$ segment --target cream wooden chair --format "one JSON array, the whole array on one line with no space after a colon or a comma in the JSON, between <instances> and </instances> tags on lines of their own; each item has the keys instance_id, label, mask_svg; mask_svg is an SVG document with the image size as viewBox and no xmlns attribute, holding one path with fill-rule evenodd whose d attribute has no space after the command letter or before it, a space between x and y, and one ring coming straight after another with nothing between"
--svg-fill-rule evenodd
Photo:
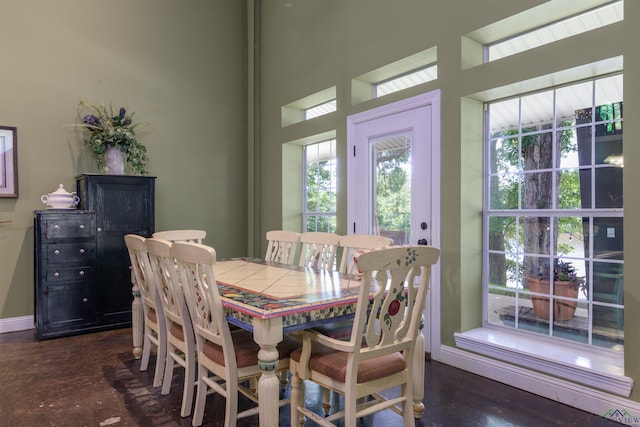
<instances>
[{"instance_id":1,"label":"cream wooden chair","mask_svg":"<svg viewBox=\"0 0 640 427\"><path fill-rule=\"evenodd\" d=\"M393 239L387 237L381 236L358 234L340 236L339 246L342 250L341 260L338 270L344 273L354 274L357 273L353 259L353 257L357 251L364 249L369 249L393 246L394 242Z\"/></svg>"},{"instance_id":2,"label":"cream wooden chair","mask_svg":"<svg viewBox=\"0 0 640 427\"><path fill-rule=\"evenodd\" d=\"M336 251L340 238L337 234L325 232L305 232L300 234L300 241L302 245L299 262L299 266L303 267L330 270L335 269L335 263Z\"/></svg>"},{"instance_id":3,"label":"cream wooden chair","mask_svg":"<svg viewBox=\"0 0 640 427\"><path fill-rule=\"evenodd\" d=\"M157 232L153 233L152 237L154 238L161 239L173 242L187 242L202 243L206 236L206 231L202 230L178 229L180 230L169 230Z\"/></svg>"},{"instance_id":4,"label":"cream wooden chair","mask_svg":"<svg viewBox=\"0 0 640 427\"><path fill-rule=\"evenodd\" d=\"M166 322L155 277L151 272L149 259L145 243L145 238L138 235L130 234L123 237L130 256L133 282L139 289L144 315L144 335L140 369L146 372L150 358L152 345L156 346L156 354L155 371L152 386L157 387L162 384L165 365L167 343L167 333Z\"/></svg>"},{"instance_id":5,"label":"cream wooden chair","mask_svg":"<svg viewBox=\"0 0 640 427\"><path fill-rule=\"evenodd\" d=\"M159 289L167 325L167 352L164 376L161 394L165 395L169 393L173 379L173 372L176 363L184 368L184 377L181 416L185 417L191 414L194 392L196 371L196 360L195 339L191 319L179 281L175 263L171 254L171 242L154 238L146 239L146 245L149 256L151 267L160 285Z\"/></svg>"},{"instance_id":6,"label":"cream wooden chair","mask_svg":"<svg viewBox=\"0 0 640 427\"><path fill-rule=\"evenodd\" d=\"M255 342L251 333L241 329L232 332L229 327L214 276L216 257L215 250L208 246L190 243L174 243L170 251L178 266L179 279L182 284L196 334L198 368L197 395L192 423L196 427L202 424L207 394L210 389L226 398L225 427L236 426L238 418L258 414L258 406L239 413L237 411L238 393L242 393L257 404L257 396L250 390L241 385L243 381L262 375L258 363L259 346ZM287 369L291 351L298 347L299 342L286 337L277 347L280 359L275 369ZM281 401L282 406L289 401Z\"/></svg>"},{"instance_id":7,"label":"cream wooden chair","mask_svg":"<svg viewBox=\"0 0 640 427\"><path fill-rule=\"evenodd\" d=\"M353 260L354 255L360 250L392 246L394 243L393 239L381 236L358 234L340 236L339 245L342 250L341 260L338 270L343 273L353 274L357 274L357 269ZM313 328L321 333L336 338L341 338L347 336L351 333L352 324L352 320L343 320ZM323 401L322 405L327 415L331 407L329 390L324 388L322 390Z\"/></svg>"},{"instance_id":8,"label":"cream wooden chair","mask_svg":"<svg viewBox=\"0 0 640 427\"><path fill-rule=\"evenodd\" d=\"M348 340L340 340L309 330L302 333L303 347L291 353L290 370L292 374L291 409L292 426L297 425L300 414L312 418L314 422L324 426L334 426L333 420L344 418L344 427L355 427L358 418L386 409L392 409L402 415L404 426L415 426L413 407L413 363L415 346L427 294L431 266L438 261L440 250L426 246L396 246L357 253L356 260L358 268L363 274L352 331ZM344 409L325 417L314 413L305 407L304 380L309 380L344 395ZM384 396L379 392L399 386L400 396Z\"/></svg>"},{"instance_id":9,"label":"cream wooden chair","mask_svg":"<svg viewBox=\"0 0 640 427\"><path fill-rule=\"evenodd\" d=\"M297 251L300 234L294 231L280 230L274 230L266 232L266 238L268 241L267 252L266 250L265 260L286 264L293 265Z\"/></svg>"}]
</instances>

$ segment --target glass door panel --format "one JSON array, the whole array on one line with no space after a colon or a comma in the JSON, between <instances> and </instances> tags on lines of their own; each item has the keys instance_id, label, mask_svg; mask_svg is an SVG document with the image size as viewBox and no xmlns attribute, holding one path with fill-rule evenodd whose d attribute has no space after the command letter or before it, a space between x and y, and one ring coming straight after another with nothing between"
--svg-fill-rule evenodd
<instances>
[{"instance_id":1,"label":"glass door panel","mask_svg":"<svg viewBox=\"0 0 640 427\"><path fill-rule=\"evenodd\" d=\"M395 246L412 243L411 228L411 153L412 136L411 132L399 134L370 139L371 161L372 159L370 193L372 219L369 222L371 226L370 234L393 238Z\"/></svg>"}]
</instances>

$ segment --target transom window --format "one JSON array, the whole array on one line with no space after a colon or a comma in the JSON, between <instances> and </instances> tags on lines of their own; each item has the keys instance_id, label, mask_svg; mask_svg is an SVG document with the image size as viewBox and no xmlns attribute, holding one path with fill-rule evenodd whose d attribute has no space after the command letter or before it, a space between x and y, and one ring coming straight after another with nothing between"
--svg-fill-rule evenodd
<instances>
[{"instance_id":1,"label":"transom window","mask_svg":"<svg viewBox=\"0 0 640 427\"><path fill-rule=\"evenodd\" d=\"M331 139L305 146L303 151L304 163L303 231L309 231L336 232L336 139Z\"/></svg>"},{"instance_id":2,"label":"transom window","mask_svg":"<svg viewBox=\"0 0 640 427\"><path fill-rule=\"evenodd\" d=\"M431 64L406 73L402 75L396 76L379 82L373 85L373 98L377 98L424 83L437 79L437 64Z\"/></svg>"},{"instance_id":3,"label":"transom window","mask_svg":"<svg viewBox=\"0 0 640 427\"><path fill-rule=\"evenodd\" d=\"M583 33L624 20L624 4L621 0L611 2L537 28L491 43L486 46L486 62L492 61L532 49L550 43Z\"/></svg>"},{"instance_id":4,"label":"transom window","mask_svg":"<svg viewBox=\"0 0 640 427\"><path fill-rule=\"evenodd\" d=\"M485 322L490 324L621 351L624 345L623 302L624 267L623 238L623 120L622 75L618 74L487 104L484 228L484 256Z\"/></svg>"},{"instance_id":5,"label":"transom window","mask_svg":"<svg viewBox=\"0 0 640 427\"><path fill-rule=\"evenodd\" d=\"M337 106L335 98L331 100L314 106L303 110L304 120L308 120L336 111Z\"/></svg>"}]
</instances>

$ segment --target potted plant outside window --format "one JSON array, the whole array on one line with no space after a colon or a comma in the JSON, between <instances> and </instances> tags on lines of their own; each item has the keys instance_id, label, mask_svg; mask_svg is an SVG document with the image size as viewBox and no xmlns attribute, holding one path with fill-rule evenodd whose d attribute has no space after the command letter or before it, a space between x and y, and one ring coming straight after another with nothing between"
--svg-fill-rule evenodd
<instances>
[{"instance_id":1,"label":"potted plant outside window","mask_svg":"<svg viewBox=\"0 0 640 427\"><path fill-rule=\"evenodd\" d=\"M575 267L569 262L564 262L560 260L555 260L553 268L553 282L554 296L571 298L572 300L554 299L553 308L553 319L562 321L571 320L574 316L577 305L577 299L580 291L584 286L584 278L577 277ZM541 263L542 265L539 271L526 277L530 291L536 293L550 295L550 279L551 275L549 269L548 263ZM531 298L534 310L537 317L548 320L550 316L551 305L548 297L544 297L532 295Z\"/></svg>"}]
</instances>

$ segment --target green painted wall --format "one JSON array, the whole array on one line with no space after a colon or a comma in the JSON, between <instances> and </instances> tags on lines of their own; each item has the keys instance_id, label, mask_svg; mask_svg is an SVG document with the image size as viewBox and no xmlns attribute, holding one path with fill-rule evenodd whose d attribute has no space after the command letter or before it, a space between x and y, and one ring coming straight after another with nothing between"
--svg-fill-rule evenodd
<instances>
[{"instance_id":1,"label":"green painted wall","mask_svg":"<svg viewBox=\"0 0 640 427\"><path fill-rule=\"evenodd\" d=\"M477 61L477 54L462 55L462 35L545 2L541 0L322 0L271 0L259 2L259 36L254 51L259 61L257 108L257 194L247 194L247 128L246 17L245 2L238 0L193 0L187 3L168 0L112 0L108 2L71 0L0 0L0 124L18 127L20 199L0 199L0 219L13 222L0 225L0 320L33 314L33 241L32 210L42 208L39 197L54 190L59 182L72 190L76 174L96 171L77 134L63 125L76 121L78 100L122 104L136 111L136 119L151 124L139 140L149 148L151 174L158 176L156 228L204 228L220 256L247 255L247 199L255 200L256 233L248 239L258 244L254 256L264 252L264 233L270 229L293 226L300 203L299 186L289 178L296 175L295 148L283 145L312 135L335 132L338 146L338 233L346 233L346 117L394 101L438 89L442 90L441 287L443 344L453 345L453 333L479 326L480 264L480 177L477 102L468 98L478 92L619 55L624 55L625 83L625 187L640 181L640 146L632 142L640 127L640 83L632 77L640 74L640 25L640 1L626 0L624 22L486 65L463 69L461 65ZM438 80L381 99L351 104L351 78L437 45L439 74ZM308 122L281 127L281 106L335 85L339 111ZM625 192L625 258L631 261L640 255L640 196L639 192ZM634 325L640 322L640 287L631 285L640 279L640 264L626 263L625 325ZM625 332L625 369L628 376L640 381L640 334L629 326ZM637 390L631 398L640 400Z\"/></svg>"},{"instance_id":2,"label":"green painted wall","mask_svg":"<svg viewBox=\"0 0 640 427\"><path fill-rule=\"evenodd\" d=\"M65 0L0 0L0 124L18 127L19 199L0 199L0 219L13 222L0 225L0 319L31 315L33 310L33 209L44 209L39 196L55 190L60 182L70 191L75 191L75 175L97 170L77 131L64 125L76 122L78 100L123 105L136 112L134 120L150 124L138 139L148 147L150 173L157 177L156 206L156 229L199 228L207 230L207 242L215 246L220 257L245 255L246 251L246 150L246 2L234 0L193 0L186 3L169 0L125 0L95 1Z\"/></svg>"},{"instance_id":3,"label":"green painted wall","mask_svg":"<svg viewBox=\"0 0 640 427\"><path fill-rule=\"evenodd\" d=\"M468 64L478 63L479 53L466 51L474 44L462 39L463 35L545 2L541 0L512 1L508 0L332 0L316 1L288 0L262 3L261 66L262 192L283 187L283 144L313 135L336 130L339 159L338 204L338 232L346 232L346 120L349 115L412 96L441 89L442 186L441 191L441 256L442 344L454 346L453 333L481 326L481 312L478 301L481 297L481 224L482 166L479 160L482 152L482 103L472 99L472 94L624 54L625 88L625 185L628 190L640 177L640 146L633 141L640 123L635 117L640 115L640 84L634 76L640 75L640 51L636 48L640 35L640 1L625 1L625 21L489 64L468 68ZM403 58L437 45L438 80L379 99L358 103L351 103L351 79ZM640 266L629 261L625 267L626 282L625 297L625 371L628 376L640 381L640 335L630 326L640 323L640 287L634 285L640 278ZM337 112L308 122L281 127L280 107L335 85L337 96ZM625 194L625 259L632 260L640 256L640 194L627 190ZM276 196L263 199L259 234L282 226L295 203ZM631 397L635 400L640 399L637 389Z\"/></svg>"}]
</instances>

